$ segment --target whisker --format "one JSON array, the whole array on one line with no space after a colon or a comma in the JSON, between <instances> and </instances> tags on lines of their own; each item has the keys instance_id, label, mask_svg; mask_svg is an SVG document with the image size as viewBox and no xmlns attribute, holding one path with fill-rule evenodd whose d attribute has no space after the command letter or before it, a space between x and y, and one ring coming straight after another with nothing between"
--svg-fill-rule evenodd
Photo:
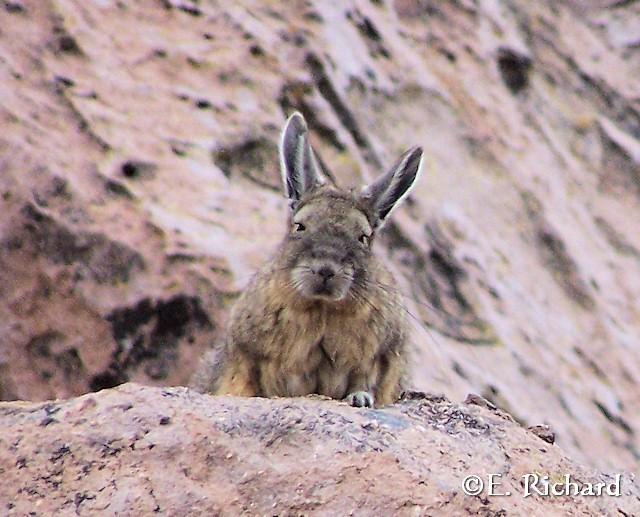
<instances>
[{"instance_id":1,"label":"whisker","mask_svg":"<svg viewBox=\"0 0 640 517\"><path fill-rule=\"evenodd\" d=\"M370 280L364 279L363 281L370 285L374 287L379 287L387 292L394 293L405 298L410 300L419 305L421 305L433 311L438 312L443 315L450 316L448 312L424 301L419 300L402 291L396 287L378 281L374 282Z\"/></svg>"},{"instance_id":2,"label":"whisker","mask_svg":"<svg viewBox=\"0 0 640 517\"><path fill-rule=\"evenodd\" d=\"M433 312L449 318L455 317L443 309L427 302L416 298L394 286L380 281L363 278L356 278L351 274L343 273L348 264L342 264L335 272L336 277L353 282L348 295L356 302L367 306L377 314L382 315L382 309L373 302L368 296L370 288L379 289L389 294L395 295L425 308ZM394 309L399 310L406 314L436 345L441 346L441 344L432 331L432 328L442 335L453 338L448 332L439 328L431 322L415 314L402 303L392 298L384 303L390 303ZM283 286L294 291L299 291L303 282L301 278L293 278L297 275L286 275ZM299 272L308 273L314 271L310 266L302 264L294 266ZM274 272L291 272L292 268L288 264L273 269ZM249 279L256 274L248 275Z\"/></svg>"},{"instance_id":3,"label":"whisker","mask_svg":"<svg viewBox=\"0 0 640 517\"><path fill-rule=\"evenodd\" d=\"M403 304L395 300L391 300L390 302L394 308L402 311L410 317L417 325L421 330L425 331L431 340L433 340L436 345L441 346L441 344L430 330L430 323L418 317ZM358 292L360 300L367 301L370 301L362 295L366 293L366 287L356 284L353 285L362 291ZM385 284L380 285L376 282L372 282L367 280L363 280L367 285L381 287ZM400 294L399 290L394 288L389 290L395 294Z\"/></svg>"}]
</instances>

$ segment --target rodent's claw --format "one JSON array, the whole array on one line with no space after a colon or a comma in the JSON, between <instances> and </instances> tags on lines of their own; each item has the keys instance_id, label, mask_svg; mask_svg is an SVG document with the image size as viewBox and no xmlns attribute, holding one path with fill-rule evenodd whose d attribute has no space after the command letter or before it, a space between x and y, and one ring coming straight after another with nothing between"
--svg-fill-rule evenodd
<instances>
[{"instance_id":1,"label":"rodent's claw","mask_svg":"<svg viewBox=\"0 0 640 517\"><path fill-rule=\"evenodd\" d=\"M358 407L368 407L372 408L374 404L374 400L372 395L368 392L364 391L357 391L352 393L347 396L347 400L351 406Z\"/></svg>"}]
</instances>

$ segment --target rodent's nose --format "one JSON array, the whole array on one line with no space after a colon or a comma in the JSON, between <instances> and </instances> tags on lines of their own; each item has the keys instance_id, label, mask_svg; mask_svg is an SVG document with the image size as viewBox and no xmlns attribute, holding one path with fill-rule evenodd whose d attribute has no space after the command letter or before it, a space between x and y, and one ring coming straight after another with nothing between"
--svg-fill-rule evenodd
<instances>
[{"instance_id":1,"label":"rodent's nose","mask_svg":"<svg viewBox=\"0 0 640 517\"><path fill-rule=\"evenodd\" d=\"M335 276L335 273L332 268L331 268L327 266L322 266L316 273L322 277L325 282Z\"/></svg>"}]
</instances>

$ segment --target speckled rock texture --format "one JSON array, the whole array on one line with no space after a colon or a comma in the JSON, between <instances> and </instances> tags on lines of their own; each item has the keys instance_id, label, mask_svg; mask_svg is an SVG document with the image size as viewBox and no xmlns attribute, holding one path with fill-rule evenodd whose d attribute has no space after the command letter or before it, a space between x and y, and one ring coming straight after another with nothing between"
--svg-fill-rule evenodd
<instances>
[{"instance_id":1,"label":"speckled rock texture","mask_svg":"<svg viewBox=\"0 0 640 517\"><path fill-rule=\"evenodd\" d=\"M6 515L330 515L565 516L637 515L640 505L640 490L630 473L623 474L620 497L544 497L536 495L522 497L521 475L534 472L560 480L566 473L582 483L612 482L611 476L576 464L561 451L515 423L506 413L476 405L456 405L441 397L412 398L381 410L355 409L342 402L315 398L295 399L243 399L202 395L184 388L158 388L129 384L64 401L37 403L12 402L0 404L0 474L0 513ZM465 496L461 481L468 475L501 474L499 491L510 496Z\"/></svg>"},{"instance_id":2,"label":"speckled rock texture","mask_svg":"<svg viewBox=\"0 0 640 517\"><path fill-rule=\"evenodd\" d=\"M526 425L550 424L558 443L575 461L609 472L638 469L640 449L640 3L628 1L426 0L271 1L159 0L5 0L0 9L0 399L41 400L74 396L131 381L158 386L185 384L202 352L221 337L230 306L256 267L268 260L283 233L286 204L280 193L276 143L285 115L298 108L310 122L312 142L329 173L344 185L356 185L374 178L410 145L422 145L428 160L420 183L375 245L394 272L414 322L413 386L460 402L468 392L478 393ZM209 406L194 397L193 418L211 419L226 407L261 415L286 406L286 401L223 401L198 418L196 408ZM134 463L133 436L124 411L100 432L130 436L123 446ZM108 503L96 492L78 492L79 508ZM144 475L123 475L117 486L147 486ZM179 439L160 426L155 431L180 455ZM159 498L172 497L167 485L149 484ZM211 467L199 462L195 476L207 479ZM43 435L73 422L37 428ZM68 412L90 401L91 397L68 403ZM319 487L312 500L335 497ZM365 462L344 471L355 479ZM290 461L301 456L312 452L291 448ZM407 485L436 495L435 484L420 488L416 483ZM49 470L72 456L38 466ZM353 507L361 495L349 484Z\"/></svg>"}]
</instances>

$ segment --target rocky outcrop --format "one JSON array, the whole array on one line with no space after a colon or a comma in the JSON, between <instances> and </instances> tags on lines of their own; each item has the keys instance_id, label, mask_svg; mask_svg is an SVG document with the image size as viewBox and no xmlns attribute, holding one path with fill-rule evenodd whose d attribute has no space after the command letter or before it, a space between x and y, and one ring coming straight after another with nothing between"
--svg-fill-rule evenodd
<instances>
[{"instance_id":1,"label":"rocky outcrop","mask_svg":"<svg viewBox=\"0 0 640 517\"><path fill-rule=\"evenodd\" d=\"M0 4L0 398L40 400L73 396L132 381L159 386L185 384L201 352L220 338L229 307L253 270L267 259L280 237L286 207L280 195L276 143L285 114L298 108L311 124L313 143L328 174L347 186L369 180L406 148L420 143L428 157L424 178L376 245L394 272L415 323L414 387L461 400L469 392L479 393L526 425L551 424L560 445L577 461L607 470L636 469L640 456L640 231L640 104L639 3L616 1L383 0L273 2L12 0Z\"/></svg>"},{"instance_id":2,"label":"rocky outcrop","mask_svg":"<svg viewBox=\"0 0 640 517\"><path fill-rule=\"evenodd\" d=\"M640 491L631 473L622 473L619 496L542 496L536 493L526 497L524 475L532 473L559 483L566 474L584 487L589 483L611 484L616 478L570 461L560 449L519 426L505 412L477 405L455 405L440 396L413 395L396 405L380 410L355 409L342 402L318 399L239 399L201 395L185 388L155 388L130 384L65 401L0 404L0 470L4 479L0 486L0 510L7 515L487 515L635 515L640 509ZM475 497L463 494L463 480L470 475L481 476L488 487ZM496 474L494 490L504 496L488 496L489 474Z\"/></svg>"}]
</instances>

